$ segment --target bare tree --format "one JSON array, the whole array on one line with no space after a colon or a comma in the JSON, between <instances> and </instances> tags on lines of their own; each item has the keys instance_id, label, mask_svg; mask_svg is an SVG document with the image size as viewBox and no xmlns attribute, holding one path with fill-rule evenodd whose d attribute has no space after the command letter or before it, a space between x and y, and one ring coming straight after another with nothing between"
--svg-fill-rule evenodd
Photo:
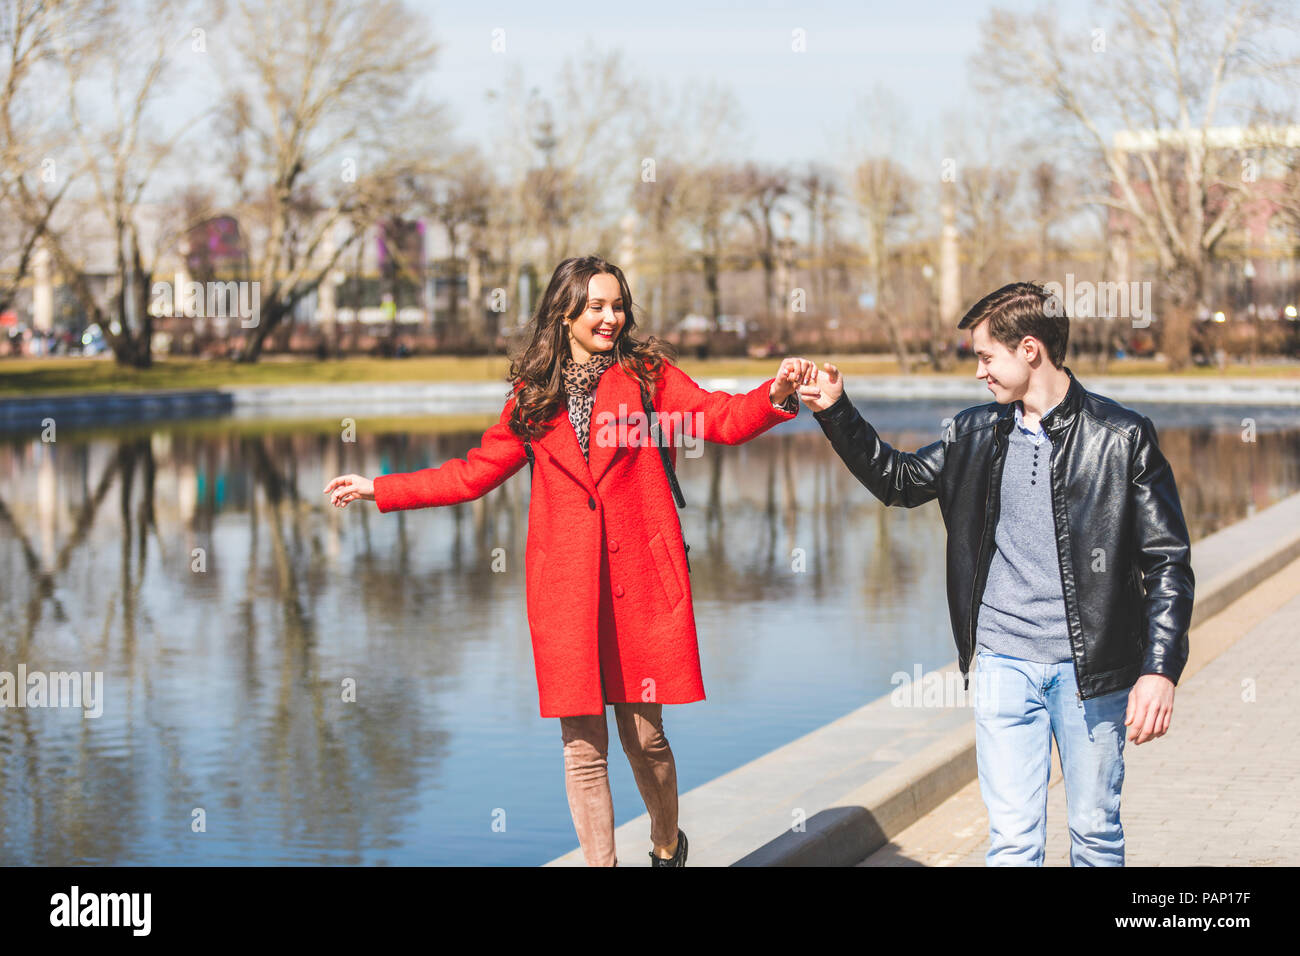
<instances>
[{"instance_id":1,"label":"bare tree","mask_svg":"<svg viewBox=\"0 0 1300 956\"><path fill-rule=\"evenodd\" d=\"M631 141L635 120L636 87L626 74L625 62L613 52L565 60L548 96L538 86L529 86L518 68L509 75L499 96L505 110L499 154L503 159L501 179L512 186L510 208L516 222L513 258L548 276L560 257L609 245L625 209L628 183L633 180L640 158L629 156L615 144ZM536 243L521 243L523 237L536 237Z\"/></svg>"},{"instance_id":2,"label":"bare tree","mask_svg":"<svg viewBox=\"0 0 1300 956\"><path fill-rule=\"evenodd\" d=\"M67 38L87 35L95 21L104 14L103 4L43 2L36 0L8 0L0 5L0 207L4 212L3 257L13 263L0 287L0 310L8 309L31 266L37 245L46 235L58 205L77 178L78 164L68 159L71 135L55 97L63 87L59 51L67 48Z\"/></svg>"},{"instance_id":3,"label":"bare tree","mask_svg":"<svg viewBox=\"0 0 1300 956\"><path fill-rule=\"evenodd\" d=\"M915 191L915 184L898 163L886 156L866 159L857 166L854 181L854 197L867 234L866 239L868 278L875 294L875 311L884 326L901 369L905 373L910 373L912 364L903 333L903 324L897 309L897 286L898 278L897 235L911 215L912 207L908 197Z\"/></svg>"},{"instance_id":4,"label":"bare tree","mask_svg":"<svg viewBox=\"0 0 1300 956\"><path fill-rule=\"evenodd\" d=\"M150 308L154 273L161 251L194 224L170 218L145 224L146 206L156 178L190 132L207 114L197 111L188 121L169 129L160 127L161 114L155 108L178 53L192 42L185 29L192 23L198 4L180 0L147 0L112 6L108 15L93 25L98 41L63 47L60 54L68 79L67 101L71 125L88 173L91 209L109 226L114 278L108 309L102 310L92 294L85 271L68 253L81 244L75 234L83 225L73 221L63 233L48 232L53 253L82 307L103 329L118 363L148 368L152 363L153 314ZM111 111L94 103L104 89L102 70L110 74Z\"/></svg>"},{"instance_id":5,"label":"bare tree","mask_svg":"<svg viewBox=\"0 0 1300 956\"><path fill-rule=\"evenodd\" d=\"M1236 222L1253 189L1242 173L1243 148L1252 140L1249 131L1215 129L1218 124L1252 125L1250 105L1268 92L1293 88L1295 61L1273 48L1294 21L1293 5L1262 0L1235 0L1227 4L1205 0L1121 0L1113 4L1114 18L1105 29L1077 29L1064 34L1051 7L1029 14L995 9L983 25L982 48L974 63L978 77L998 89L1030 95L1071 126L1103 160L1110 186L1092 199L1129 216L1142 240L1153 250L1164 282L1161 342L1171 368L1183 368L1190 356L1189 330L1193 312L1203 305L1211 262L1217 244Z\"/></svg>"},{"instance_id":6,"label":"bare tree","mask_svg":"<svg viewBox=\"0 0 1300 956\"><path fill-rule=\"evenodd\" d=\"M683 221L690 196L692 173L670 162L662 164L656 163L654 179L637 183L631 194L632 205L644 227L642 233L645 253L651 264L651 319L662 324L666 287L684 254L682 242Z\"/></svg>"},{"instance_id":7,"label":"bare tree","mask_svg":"<svg viewBox=\"0 0 1300 956\"><path fill-rule=\"evenodd\" d=\"M491 210L490 204L494 183L486 164L477 151L466 151L457 155L444 176L440 178L436 201L432 210L432 217L443 226L448 241L449 255L446 270L449 280L448 326L454 330L461 330L458 283L461 270L459 250L463 245L472 251L474 237L485 227ZM477 343L485 342L481 325L481 314L472 311L466 331L470 340Z\"/></svg>"},{"instance_id":8,"label":"bare tree","mask_svg":"<svg viewBox=\"0 0 1300 956\"><path fill-rule=\"evenodd\" d=\"M1060 183L1057 168L1050 160L1042 160L1034 166L1030 173L1034 219L1037 232L1039 273L1046 276L1049 264L1054 258L1050 233L1052 227L1061 213Z\"/></svg>"},{"instance_id":9,"label":"bare tree","mask_svg":"<svg viewBox=\"0 0 1300 956\"><path fill-rule=\"evenodd\" d=\"M1014 170L985 165L964 169L958 178L957 207L965 228L975 288L984 288L990 285L990 275L1006 274L1001 262L1008 247L1009 231L1007 217L1015 196L1018 177Z\"/></svg>"},{"instance_id":10,"label":"bare tree","mask_svg":"<svg viewBox=\"0 0 1300 956\"><path fill-rule=\"evenodd\" d=\"M791 177L788 170L775 167L766 167L750 162L741 167L734 176L735 191L740 198L738 215L749 226L753 253L757 258L763 271L764 306L766 319L770 322L780 315L782 332L789 332L789 310L778 304L775 283L779 240L777 236L775 219L778 213L784 210L784 199L791 193Z\"/></svg>"},{"instance_id":11,"label":"bare tree","mask_svg":"<svg viewBox=\"0 0 1300 956\"><path fill-rule=\"evenodd\" d=\"M468 147L453 150L435 159L417 159L397 172L398 204L409 218L426 218L440 225L447 242L449 254L441 269L449 281L449 299L444 331L454 339L469 341L477 345L484 344L481 315L472 314L468 323L461 323L458 281L462 274L460 250L465 247L472 257L476 236L485 228L492 208L493 180L485 160L475 148ZM414 277L418 272L415 263L407 262L400 249L390 249L390 253L404 272Z\"/></svg>"},{"instance_id":12,"label":"bare tree","mask_svg":"<svg viewBox=\"0 0 1300 956\"><path fill-rule=\"evenodd\" d=\"M733 189L738 173L724 162L691 168L685 177L681 214L687 235L686 242L693 251L693 263L702 278L709 304L709 312L715 332L721 329L722 304L721 279L732 223L739 200Z\"/></svg>"},{"instance_id":13,"label":"bare tree","mask_svg":"<svg viewBox=\"0 0 1300 956\"><path fill-rule=\"evenodd\" d=\"M21 104L34 91L27 87L41 65L47 80L56 72L65 92L61 143L76 144L64 169L62 187L48 192L20 172L6 179L6 196L13 201L28 231L24 248L41 239L88 317L101 326L119 363L144 367L151 363L152 318L148 306L154 257L143 251L141 208L156 172L184 136L186 126L159 133L151 121L150 108L157 96L180 33L176 24L189 18L183 3L156 0L141 4L75 3L15 3L10 7L6 35L8 77L0 108L8 166L20 155ZM76 172L85 172L88 196L79 198L81 206L107 225L115 279L108 304L100 303L85 271L84 215L64 224L56 223L55 208ZM83 97L90 86L100 101L88 116L83 107ZM40 163L43 171L58 163L52 155Z\"/></svg>"},{"instance_id":14,"label":"bare tree","mask_svg":"<svg viewBox=\"0 0 1300 956\"><path fill-rule=\"evenodd\" d=\"M636 256L643 282L650 290L650 316L656 324L683 311L679 300L672 295L672 282L684 269L703 273L715 329L720 328L721 300L718 282L723 230L734 206L729 197L716 195L726 151L739 133L739 106L732 91L716 84L684 86L676 92L666 89L638 93L644 119L637 132L636 156L641 157L641 169L630 185L630 202L642 225Z\"/></svg>"},{"instance_id":15,"label":"bare tree","mask_svg":"<svg viewBox=\"0 0 1300 956\"><path fill-rule=\"evenodd\" d=\"M259 282L260 316L238 356L242 362L258 359L266 339L320 284L369 226L394 212L393 175L414 135L422 145L441 122L439 109L413 95L414 85L429 67L437 47L428 40L428 26L398 0L246 0L240 4L235 28L241 33L239 76L231 78L223 109L224 136L241 219L250 242L250 263L254 281Z\"/></svg>"},{"instance_id":16,"label":"bare tree","mask_svg":"<svg viewBox=\"0 0 1300 956\"><path fill-rule=\"evenodd\" d=\"M818 305L817 311L824 315L830 311L827 299L827 263L828 235L834 215L834 209L838 194L838 182L833 170L821 163L810 162L794 182L794 193L804 206L808 221L808 251L811 264L810 271Z\"/></svg>"},{"instance_id":17,"label":"bare tree","mask_svg":"<svg viewBox=\"0 0 1300 956\"><path fill-rule=\"evenodd\" d=\"M0 208L3 212L3 257L14 262L0 283L0 311L8 310L31 266L37 243L41 240L61 199L75 179L75 169L60 169L53 156L63 154L67 130L49 126L48 118L59 113L36 102L54 59L54 32L60 15L67 16L72 12L60 10L59 5L25 0L10 0L0 5L0 70L4 71L0 92Z\"/></svg>"}]
</instances>

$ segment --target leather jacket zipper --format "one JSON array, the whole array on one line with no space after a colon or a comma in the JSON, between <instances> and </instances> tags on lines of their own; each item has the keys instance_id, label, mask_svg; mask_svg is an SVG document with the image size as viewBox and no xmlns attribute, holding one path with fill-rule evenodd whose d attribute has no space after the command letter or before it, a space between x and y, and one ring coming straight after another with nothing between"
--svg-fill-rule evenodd
<instances>
[{"instance_id":1,"label":"leather jacket zipper","mask_svg":"<svg viewBox=\"0 0 1300 956\"><path fill-rule=\"evenodd\" d=\"M975 651L975 634L977 615L976 592L988 533L989 515L992 503L992 495L994 464L995 459L991 457L987 484L984 520L980 543L975 560L971 592L971 609L968 621L968 639L969 655L967 663L968 669L973 662ZM995 456L1001 452L995 424L994 443Z\"/></svg>"},{"instance_id":2,"label":"leather jacket zipper","mask_svg":"<svg viewBox=\"0 0 1300 956\"><path fill-rule=\"evenodd\" d=\"M1059 440L1053 441L1050 435L1048 439L1052 444L1049 460L1049 486L1051 490L1053 509L1054 529L1058 552L1059 573L1062 580L1062 595L1065 605L1067 620L1067 630L1069 629L1070 613L1069 603L1065 598L1065 561L1061 558L1060 539L1059 530L1056 526L1056 521L1058 490L1054 462L1061 445ZM1081 692L1078 679L1080 671L1072 632L1068 634L1076 680L1076 699L1082 700ZM1068 559L1068 548L1065 555Z\"/></svg>"},{"instance_id":3,"label":"leather jacket zipper","mask_svg":"<svg viewBox=\"0 0 1300 956\"><path fill-rule=\"evenodd\" d=\"M971 592L971 606L968 621L968 668L973 663L974 651L976 616L977 612L976 603L976 594L978 579L988 527L988 512L991 502L991 491L986 497L984 521L980 543L974 564ZM990 488L992 482L990 477Z\"/></svg>"}]
</instances>

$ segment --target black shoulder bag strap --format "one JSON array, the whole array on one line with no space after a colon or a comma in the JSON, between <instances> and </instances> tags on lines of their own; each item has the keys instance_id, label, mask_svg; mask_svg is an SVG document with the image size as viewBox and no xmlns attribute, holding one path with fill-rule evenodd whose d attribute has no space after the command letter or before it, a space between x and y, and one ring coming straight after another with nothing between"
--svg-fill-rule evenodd
<instances>
[{"instance_id":1,"label":"black shoulder bag strap","mask_svg":"<svg viewBox=\"0 0 1300 956\"><path fill-rule=\"evenodd\" d=\"M679 508L685 508L685 500L671 463L668 450L661 436L661 429L657 420L650 397L645 386L642 382L640 388L642 400L648 423L653 423L650 427L650 433L658 448L662 464L675 500ZM683 529L684 556L690 574L689 553L689 544L685 544Z\"/></svg>"}]
</instances>

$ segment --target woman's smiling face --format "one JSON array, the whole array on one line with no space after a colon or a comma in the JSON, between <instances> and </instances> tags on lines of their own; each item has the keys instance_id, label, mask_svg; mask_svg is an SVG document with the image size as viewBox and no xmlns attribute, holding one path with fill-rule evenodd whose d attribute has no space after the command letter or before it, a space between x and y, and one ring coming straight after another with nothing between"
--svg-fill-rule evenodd
<instances>
[{"instance_id":1,"label":"woman's smiling face","mask_svg":"<svg viewBox=\"0 0 1300 956\"><path fill-rule=\"evenodd\" d=\"M570 343L575 361L582 363L598 353L612 350L625 321L624 304L619 282L613 275L601 273L592 276L588 284L586 306L578 316L566 322L570 329Z\"/></svg>"}]
</instances>

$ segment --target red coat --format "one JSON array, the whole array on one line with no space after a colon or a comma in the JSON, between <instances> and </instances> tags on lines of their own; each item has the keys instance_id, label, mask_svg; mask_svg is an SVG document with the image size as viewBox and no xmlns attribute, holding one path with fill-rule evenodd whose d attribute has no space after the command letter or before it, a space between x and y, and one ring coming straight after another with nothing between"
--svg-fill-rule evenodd
<instances>
[{"instance_id":1,"label":"red coat","mask_svg":"<svg viewBox=\"0 0 1300 956\"><path fill-rule=\"evenodd\" d=\"M690 582L676 506L655 445L636 442L637 423L616 425L633 412L644 418L637 380L616 363L603 372L594 394L588 465L563 405L548 422L549 430L532 443L535 456L525 560L526 603L543 718L602 713L605 702L686 703L704 699ZM459 503L482 496L526 465L525 446L507 424L515 402L508 399L499 421L485 432L479 447L436 468L378 477L374 482L375 500L380 512ZM677 367L668 364L653 400L657 413L692 412L694 439L739 445L798 414L774 407L769 398L772 377L745 395L704 390ZM601 426L626 428L631 438L622 444L600 441ZM677 448L671 437L682 428L682 420L665 418L662 424L675 465Z\"/></svg>"}]
</instances>

